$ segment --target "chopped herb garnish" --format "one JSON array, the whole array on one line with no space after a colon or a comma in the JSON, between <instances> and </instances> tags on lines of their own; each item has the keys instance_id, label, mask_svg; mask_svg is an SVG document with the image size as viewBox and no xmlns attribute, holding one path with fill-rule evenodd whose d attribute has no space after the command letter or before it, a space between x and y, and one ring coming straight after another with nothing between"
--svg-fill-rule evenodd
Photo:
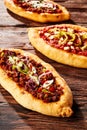
<instances>
[{"instance_id":1,"label":"chopped herb garnish","mask_svg":"<svg viewBox=\"0 0 87 130\"><path fill-rule=\"evenodd\" d=\"M11 63L12 65L13 63L12 69L16 69L20 72L26 74L28 73L29 69L23 62L24 61L19 61L19 58L14 56L15 57L9 56L9 60Z\"/></svg>"}]
</instances>

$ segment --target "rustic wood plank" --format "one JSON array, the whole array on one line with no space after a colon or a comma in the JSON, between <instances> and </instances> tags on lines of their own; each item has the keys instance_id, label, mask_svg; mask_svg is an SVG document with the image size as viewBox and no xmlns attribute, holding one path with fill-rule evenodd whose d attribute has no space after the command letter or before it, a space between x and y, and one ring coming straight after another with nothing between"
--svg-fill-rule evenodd
<instances>
[{"instance_id":1,"label":"rustic wood plank","mask_svg":"<svg viewBox=\"0 0 87 130\"><path fill-rule=\"evenodd\" d=\"M0 0L0 5L3 5L1 6L0 7L0 11L1 9L0 14L0 20L1 18L0 22L0 26L17 26L15 27L19 26L17 27L23 26L25 27L26 26L30 27L35 26L45 26L50 24L42 24L31 21L28 21L28 20L16 15L8 10L6 8L4 5L5 4L1 1ZM86 0L82 1L83 0L78 1L80 0L76 1L70 0L66 0L60 1L62 0L57 0L58 3L65 6L70 12L71 16L71 20L74 22L72 23L81 23L85 24L86 23L87 13L86 14L87 10L87 7ZM67 21L69 23L71 23L71 21ZM84 4L81 3L83 2ZM3 18L4 16L4 20Z\"/></svg>"},{"instance_id":2,"label":"rustic wood plank","mask_svg":"<svg viewBox=\"0 0 87 130\"><path fill-rule=\"evenodd\" d=\"M9 27L11 28L7 27L3 28L4 27L0 27L0 32L1 30L0 35L0 47L18 47L19 45L19 48L30 49L34 48L33 47L29 45L29 41L27 33L27 28L23 28Z\"/></svg>"},{"instance_id":3,"label":"rustic wood plank","mask_svg":"<svg viewBox=\"0 0 87 130\"><path fill-rule=\"evenodd\" d=\"M10 106L3 96L2 95L0 92L0 130L9 130L16 129L14 130L21 129L25 129L23 130L27 129L25 130L31 129L18 115L15 111L14 108L10 107Z\"/></svg>"},{"instance_id":4,"label":"rustic wood plank","mask_svg":"<svg viewBox=\"0 0 87 130\"><path fill-rule=\"evenodd\" d=\"M0 85L0 130L23 130L40 130L38 129L47 130L75 130L86 130L87 128L87 69L80 69L57 63L56 62L51 60L44 56L34 48L33 48L29 42L27 34L27 28L29 27L42 26L50 25L53 23L46 24L42 24L28 20L25 19L14 14L5 8L4 4L2 0L0 2L0 47L13 48L18 48L23 49L37 55L38 56L45 61L51 64L67 82L73 92L74 100L73 108L74 112L73 116L69 118L59 118L46 116L26 109L21 106L13 99L11 95L7 92ZM54 0L56 1L62 5L63 5L69 10L71 15L71 19L67 21L61 23L69 23L81 25L87 27L87 0ZM55 23L53 24L58 24L56 23Z\"/></svg>"}]
</instances>

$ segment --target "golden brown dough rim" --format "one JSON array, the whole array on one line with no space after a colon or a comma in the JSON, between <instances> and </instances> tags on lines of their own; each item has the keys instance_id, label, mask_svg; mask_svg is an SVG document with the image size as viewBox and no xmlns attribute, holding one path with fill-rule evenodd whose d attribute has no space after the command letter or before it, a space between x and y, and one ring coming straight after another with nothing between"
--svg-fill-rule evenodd
<instances>
[{"instance_id":1,"label":"golden brown dough rim","mask_svg":"<svg viewBox=\"0 0 87 130\"><path fill-rule=\"evenodd\" d=\"M64 64L80 68L87 68L87 56L79 55L67 52L66 51L55 48L49 45L41 38L39 36L38 30L44 28L42 27L37 27L33 28L29 28L28 31L28 36L31 43L36 49L49 58L58 62ZM86 31L87 33L87 28L76 25L68 24L62 24L57 26L64 26L71 27L77 30L79 30Z\"/></svg>"},{"instance_id":2,"label":"golden brown dough rim","mask_svg":"<svg viewBox=\"0 0 87 130\"><path fill-rule=\"evenodd\" d=\"M28 52L23 51L18 49L8 49L10 50L21 53L22 55L31 57L37 61L37 62L41 62L42 65L46 66L47 69L51 70L53 74L56 78L59 84L60 83L64 88L64 93L61 97L59 101L50 103L46 103L41 100L37 99L30 94L28 92L21 88L13 81L9 78L8 77L5 72L5 71L0 68L0 83L3 87L5 89L11 94L18 103L28 109L32 109L31 110L39 112L46 115L59 117L60 116L64 117L68 117L72 115L72 113L73 113L71 108L73 103L73 99L71 90L70 89L63 78L60 77L60 76L55 70L52 66L47 63L46 63L39 58L35 55Z\"/></svg>"},{"instance_id":3,"label":"golden brown dough rim","mask_svg":"<svg viewBox=\"0 0 87 130\"><path fill-rule=\"evenodd\" d=\"M26 11L20 7L16 6L12 1L13 0L4 0L5 5L9 10L18 15L23 17L34 21L43 23L50 22L58 22L62 21L67 20L70 18L70 15L66 8L58 4L59 7L63 12L59 14L55 14L43 13L40 14L27 11ZM53 0L52 3L54 3Z\"/></svg>"}]
</instances>

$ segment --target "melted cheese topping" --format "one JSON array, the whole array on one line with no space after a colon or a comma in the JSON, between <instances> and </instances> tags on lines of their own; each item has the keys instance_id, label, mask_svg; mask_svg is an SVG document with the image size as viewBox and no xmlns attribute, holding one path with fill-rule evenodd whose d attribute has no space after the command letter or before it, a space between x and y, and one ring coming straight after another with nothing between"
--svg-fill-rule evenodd
<instances>
[{"instance_id":1,"label":"melted cheese topping","mask_svg":"<svg viewBox=\"0 0 87 130\"><path fill-rule=\"evenodd\" d=\"M14 3L28 11L36 12L41 13L61 13L62 11L62 10L58 8L60 7L56 4L54 4L50 1L42 0L32 0L34 1L30 0L20 0L16 1L18 0L13 0Z\"/></svg>"},{"instance_id":2,"label":"melted cheese topping","mask_svg":"<svg viewBox=\"0 0 87 130\"><path fill-rule=\"evenodd\" d=\"M30 1L29 4L30 4L34 7L39 8L43 8L43 7L55 9L54 8L52 3L47 3L43 1L42 2L38 1Z\"/></svg>"},{"instance_id":3,"label":"melted cheese topping","mask_svg":"<svg viewBox=\"0 0 87 130\"><path fill-rule=\"evenodd\" d=\"M47 43L53 47L60 48L58 49L63 49L65 51L71 52L73 53L82 55L87 56L87 32L78 30L65 26L64 27L60 26L61 27L55 26L50 26L52 27L47 27L39 31L39 33L40 37L44 39L46 42Z\"/></svg>"}]
</instances>

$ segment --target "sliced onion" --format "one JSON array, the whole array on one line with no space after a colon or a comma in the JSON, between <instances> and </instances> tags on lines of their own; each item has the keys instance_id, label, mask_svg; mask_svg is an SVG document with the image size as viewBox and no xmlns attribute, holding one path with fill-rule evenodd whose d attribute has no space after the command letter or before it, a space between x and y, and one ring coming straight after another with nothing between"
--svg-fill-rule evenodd
<instances>
[{"instance_id":1,"label":"sliced onion","mask_svg":"<svg viewBox=\"0 0 87 130\"><path fill-rule=\"evenodd\" d=\"M34 74L36 73L36 69L33 65L32 67L32 70Z\"/></svg>"},{"instance_id":2,"label":"sliced onion","mask_svg":"<svg viewBox=\"0 0 87 130\"><path fill-rule=\"evenodd\" d=\"M39 81L41 77L47 74L48 74L52 73L49 71L47 72L45 72L40 75L39 76Z\"/></svg>"},{"instance_id":3,"label":"sliced onion","mask_svg":"<svg viewBox=\"0 0 87 130\"><path fill-rule=\"evenodd\" d=\"M30 75L30 78L34 81L35 81L38 86L40 82L39 81L37 76L34 76Z\"/></svg>"},{"instance_id":4,"label":"sliced onion","mask_svg":"<svg viewBox=\"0 0 87 130\"><path fill-rule=\"evenodd\" d=\"M53 78L52 80L48 80L44 83L42 87L48 89L49 89L50 85L54 82Z\"/></svg>"}]
</instances>

